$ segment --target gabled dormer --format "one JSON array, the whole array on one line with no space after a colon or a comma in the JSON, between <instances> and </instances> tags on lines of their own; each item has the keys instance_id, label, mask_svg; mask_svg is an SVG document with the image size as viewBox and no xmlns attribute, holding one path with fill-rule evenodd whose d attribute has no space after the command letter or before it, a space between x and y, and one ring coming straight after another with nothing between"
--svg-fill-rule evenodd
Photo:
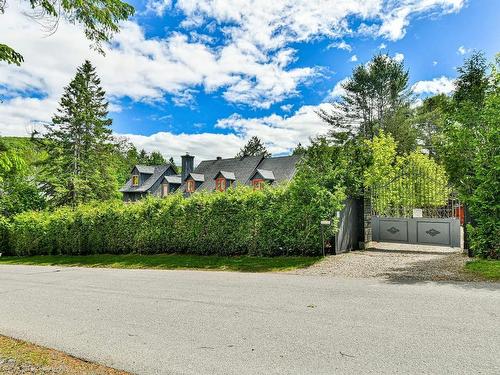
<instances>
[{"instance_id":1,"label":"gabled dormer","mask_svg":"<svg viewBox=\"0 0 500 375\"><path fill-rule=\"evenodd\" d=\"M218 191L224 191L229 188L233 186L234 186L236 178L235 179L235 174L232 172L223 171L219 171L214 178L215 182L215 190Z\"/></svg>"},{"instance_id":2,"label":"gabled dormer","mask_svg":"<svg viewBox=\"0 0 500 375\"><path fill-rule=\"evenodd\" d=\"M162 196L162 182L165 176L177 175L174 167L170 164L166 164L164 165L149 166L141 165L137 165L132 168L130 179L126 183L120 190L123 194L123 199L126 201L135 201L147 195Z\"/></svg>"},{"instance_id":3,"label":"gabled dormer","mask_svg":"<svg viewBox=\"0 0 500 375\"><path fill-rule=\"evenodd\" d=\"M185 191L188 193L194 193L198 188L205 181L205 177L203 174L193 173L191 172L186 176L185 181Z\"/></svg>"},{"instance_id":4,"label":"gabled dormer","mask_svg":"<svg viewBox=\"0 0 500 375\"><path fill-rule=\"evenodd\" d=\"M275 177L273 171L269 170L261 169L256 169L254 173L251 175L250 180L252 185L255 190L260 190L264 187L266 183L270 185L273 181L274 183Z\"/></svg>"},{"instance_id":5,"label":"gabled dormer","mask_svg":"<svg viewBox=\"0 0 500 375\"><path fill-rule=\"evenodd\" d=\"M131 185L132 187L136 187L140 186L153 175L155 171L155 167L153 166L139 165L135 165L131 172Z\"/></svg>"}]
</instances>

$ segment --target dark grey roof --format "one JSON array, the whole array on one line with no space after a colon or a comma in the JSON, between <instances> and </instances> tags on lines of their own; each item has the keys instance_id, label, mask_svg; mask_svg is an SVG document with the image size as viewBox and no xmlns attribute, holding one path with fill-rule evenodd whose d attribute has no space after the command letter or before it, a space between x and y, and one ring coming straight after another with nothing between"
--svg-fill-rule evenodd
<instances>
[{"instance_id":1,"label":"dark grey roof","mask_svg":"<svg viewBox=\"0 0 500 375\"><path fill-rule=\"evenodd\" d=\"M272 170L258 169L257 169L251 178L252 178L258 173L262 178L266 180L273 181L276 179Z\"/></svg>"},{"instance_id":2,"label":"dark grey roof","mask_svg":"<svg viewBox=\"0 0 500 375\"><path fill-rule=\"evenodd\" d=\"M232 172L223 171L219 171L215 177L213 178L216 178L219 174L223 176L225 179L230 180L236 180L235 174Z\"/></svg>"},{"instance_id":3,"label":"dark grey roof","mask_svg":"<svg viewBox=\"0 0 500 375\"><path fill-rule=\"evenodd\" d=\"M190 176L194 181L198 182L202 182L205 181L205 177L204 174L197 173L193 173L193 171L191 174L190 172L186 178L187 180Z\"/></svg>"},{"instance_id":4,"label":"dark grey roof","mask_svg":"<svg viewBox=\"0 0 500 375\"><path fill-rule=\"evenodd\" d=\"M255 170L264 157L262 156L249 156L242 158L219 159L202 161L195 169L193 173L204 175L205 179L204 181L197 190L207 190L211 191L215 189L215 183L214 179L219 172L226 171L233 173L237 185L248 185L250 176Z\"/></svg>"},{"instance_id":5,"label":"dark grey roof","mask_svg":"<svg viewBox=\"0 0 500 375\"><path fill-rule=\"evenodd\" d=\"M138 173L149 174L154 174L156 166L138 165L135 166L135 168L140 172Z\"/></svg>"},{"instance_id":6,"label":"dark grey roof","mask_svg":"<svg viewBox=\"0 0 500 375\"><path fill-rule=\"evenodd\" d=\"M153 171L151 175L142 185L136 186L132 186L132 179L129 179L125 185L120 189L120 192L132 192L130 193L136 192L138 193L147 192L170 167L171 169L171 164L165 164L167 165L153 166L148 166L149 170Z\"/></svg>"},{"instance_id":7,"label":"dark grey roof","mask_svg":"<svg viewBox=\"0 0 500 375\"><path fill-rule=\"evenodd\" d=\"M261 170L268 171L272 171L274 175L274 179L273 184L278 184L282 182L291 180L295 175L297 163L300 161L301 155L292 155L290 156L276 157L266 158L260 163L256 169ZM264 178L264 176L259 172Z\"/></svg>"},{"instance_id":8,"label":"dark grey roof","mask_svg":"<svg viewBox=\"0 0 500 375\"><path fill-rule=\"evenodd\" d=\"M181 175L171 175L169 176L165 176L164 179L170 184L176 184L180 185L182 183L181 179Z\"/></svg>"}]
</instances>

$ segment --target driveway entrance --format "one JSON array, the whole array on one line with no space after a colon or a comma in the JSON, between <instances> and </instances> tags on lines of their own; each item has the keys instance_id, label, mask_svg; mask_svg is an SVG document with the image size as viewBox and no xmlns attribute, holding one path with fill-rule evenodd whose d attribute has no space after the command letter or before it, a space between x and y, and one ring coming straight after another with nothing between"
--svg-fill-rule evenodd
<instances>
[{"instance_id":1,"label":"driveway entrance","mask_svg":"<svg viewBox=\"0 0 500 375\"><path fill-rule=\"evenodd\" d=\"M451 247L460 247L461 237L460 219L463 215L463 208L449 184L444 172L437 167L427 166L418 168L414 167L403 169L401 173L387 181L371 187L370 195L372 240L376 242L392 242L410 244L446 246Z\"/></svg>"},{"instance_id":2,"label":"driveway entrance","mask_svg":"<svg viewBox=\"0 0 500 375\"><path fill-rule=\"evenodd\" d=\"M458 218L397 218L373 216L372 221L373 241L378 242L392 242L414 244L432 245L456 247L460 247L460 222Z\"/></svg>"}]
</instances>

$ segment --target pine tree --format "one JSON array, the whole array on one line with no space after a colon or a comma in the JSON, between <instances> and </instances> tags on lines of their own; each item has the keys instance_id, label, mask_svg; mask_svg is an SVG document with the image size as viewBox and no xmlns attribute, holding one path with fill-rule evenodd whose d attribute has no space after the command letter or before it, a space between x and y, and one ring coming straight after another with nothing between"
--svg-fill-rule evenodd
<instances>
[{"instance_id":1,"label":"pine tree","mask_svg":"<svg viewBox=\"0 0 500 375\"><path fill-rule=\"evenodd\" d=\"M89 61L85 61L83 65L77 69L75 77L64 90L57 113L53 117L52 122L46 126L45 146L49 155L44 171L44 185L53 205L75 205L92 200L103 200L112 198L116 193L117 184L116 177L112 170L113 147L110 127L113 121L108 118L108 103L105 98L105 93L100 85L100 81L94 68Z\"/></svg>"},{"instance_id":2,"label":"pine tree","mask_svg":"<svg viewBox=\"0 0 500 375\"><path fill-rule=\"evenodd\" d=\"M331 134L334 140L341 144L354 138L359 138L371 140L382 129L393 136L400 145L406 145L411 150L416 144L416 132L406 120L410 115L411 92L408 88L409 73L404 67L403 63L395 60L386 55L380 54L373 57L370 62L355 68L352 75L342 86L345 93L341 96L339 101L333 102L331 111L321 110L317 113L321 119L332 126Z\"/></svg>"},{"instance_id":3,"label":"pine tree","mask_svg":"<svg viewBox=\"0 0 500 375\"><path fill-rule=\"evenodd\" d=\"M272 156L271 155L270 151L269 153L266 148L262 142L257 136L253 136L247 143L244 147L240 149L240 150L236 156L237 157L255 156L262 155L266 157Z\"/></svg>"}]
</instances>

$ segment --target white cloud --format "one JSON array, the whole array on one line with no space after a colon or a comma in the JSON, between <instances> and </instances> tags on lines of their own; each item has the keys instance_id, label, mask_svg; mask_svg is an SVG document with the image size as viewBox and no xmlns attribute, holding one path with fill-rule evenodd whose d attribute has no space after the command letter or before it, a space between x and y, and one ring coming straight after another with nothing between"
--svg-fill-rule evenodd
<instances>
[{"instance_id":1,"label":"white cloud","mask_svg":"<svg viewBox=\"0 0 500 375\"><path fill-rule=\"evenodd\" d=\"M170 30L162 37L147 38L143 28L135 21L124 22L104 57L90 50L81 28L62 20L55 34L45 38L39 24L23 14L23 2L10 2L5 14L0 16L0 31L2 42L16 47L25 57L25 63L20 67L0 63L0 83L5 100L0 109L0 132L7 134L22 134L31 123L50 119L64 86L68 84L78 66L87 58L95 64L115 111L121 98L127 97L135 101L162 102L171 97L173 101L181 104L195 100L196 91L209 93L220 90L224 99L230 102L263 109L299 93L300 85L306 83L318 74L318 67L292 67L298 52L289 46L293 43L313 41L322 38L337 40L360 31L394 40L402 37L412 17L428 13L439 14L457 11L463 6L463 0L405 0L401 2L373 0L341 0L332 6L323 0L286 0L271 2L267 0L229 0L223 1L201 0L148 0L146 9L159 15L172 12L181 18L183 27ZM351 30L349 20L353 16L363 21L359 30ZM212 46L215 31L221 39L218 46ZM202 28L202 34L190 28L198 26Z\"/></svg>"},{"instance_id":2,"label":"white cloud","mask_svg":"<svg viewBox=\"0 0 500 375\"><path fill-rule=\"evenodd\" d=\"M412 86L412 90L417 94L447 94L451 93L454 89L454 80L444 76L441 77L430 80L426 80L417 82Z\"/></svg>"},{"instance_id":3,"label":"white cloud","mask_svg":"<svg viewBox=\"0 0 500 375\"><path fill-rule=\"evenodd\" d=\"M350 59L351 62L357 62L358 60L357 56L356 55L352 55Z\"/></svg>"},{"instance_id":4,"label":"white cloud","mask_svg":"<svg viewBox=\"0 0 500 375\"><path fill-rule=\"evenodd\" d=\"M333 89L330 91L326 99L326 101L331 101L336 99L344 95L346 91L343 87L343 85L349 81L349 77L347 77L337 82Z\"/></svg>"},{"instance_id":5,"label":"white cloud","mask_svg":"<svg viewBox=\"0 0 500 375\"><path fill-rule=\"evenodd\" d=\"M170 0L148 0L146 4L146 12L152 12L159 16L163 16L166 11L166 10L170 9L172 5L172 1Z\"/></svg>"},{"instance_id":6,"label":"white cloud","mask_svg":"<svg viewBox=\"0 0 500 375\"><path fill-rule=\"evenodd\" d=\"M393 58L394 60L398 62L402 62L404 59L404 54L400 53L396 53Z\"/></svg>"},{"instance_id":7,"label":"white cloud","mask_svg":"<svg viewBox=\"0 0 500 375\"><path fill-rule=\"evenodd\" d=\"M399 40L404 36L412 14L424 14L430 12L434 13L437 9L443 14L445 14L457 12L464 6L465 0L406 0L398 2L389 2L389 4L393 4L393 8L386 13L381 15L382 22L378 34L390 40Z\"/></svg>"},{"instance_id":8,"label":"white cloud","mask_svg":"<svg viewBox=\"0 0 500 375\"><path fill-rule=\"evenodd\" d=\"M466 53L470 52L470 49L465 48L467 47L461 46L457 49L457 53L461 55L465 55Z\"/></svg>"},{"instance_id":9,"label":"white cloud","mask_svg":"<svg viewBox=\"0 0 500 375\"><path fill-rule=\"evenodd\" d=\"M385 43L381 43L378 47L379 49L383 49L387 48L387 45Z\"/></svg>"},{"instance_id":10,"label":"white cloud","mask_svg":"<svg viewBox=\"0 0 500 375\"><path fill-rule=\"evenodd\" d=\"M327 46L327 49L336 48L348 51L352 51L352 46L345 42L345 41L342 41L338 42L332 43Z\"/></svg>"},{"instance_id":11,"label":"white cloud","mask_svg":"<svg viewBox=\"0 0 500 375\"><path fill-rule=\"evenodd\" d=\"M432 62L433 66L437 66L438 65L438 61L434 61Z\"/></svg>"},{"instance_id":12,"label":"white cloud","mask_svg":"<svg viewBox=\"0 0 500 375\"><path fill-rule=\"evenodd\" d=\"M293 104L288 104L280 106L281 110L285 111L283 112L288 112L292 110L293 106Z\"/></svg>"},{"instance_id":13,"label":"white cloud","mask_svg":"<svg viewBox=\"0 0 500 375\"><path fill-rule=\"evenodd\" d=\"M289 153L299 142L304 145L309 145L309 138L328 132L328 126L317 116L316 111L320 108L329 108L326 103L319 106L303 106L291 116L281 116L274 114L269 116L253 118L244 118L237 114L232 115L217 122L216 127L222 129L228 129L234 132L229 134L206 133L188 134L175 134L168 132L161 132L148 136L129 134L119 134L126 137L139 148L143 148L147 151L159 150L169 157L173 155L176 159L187 151L196 157L198 161L215 158L216 156L233 157L246 142L253 136L258 136L264 143L270 152L276 155Z\"/></svg>"}]
</instances>

